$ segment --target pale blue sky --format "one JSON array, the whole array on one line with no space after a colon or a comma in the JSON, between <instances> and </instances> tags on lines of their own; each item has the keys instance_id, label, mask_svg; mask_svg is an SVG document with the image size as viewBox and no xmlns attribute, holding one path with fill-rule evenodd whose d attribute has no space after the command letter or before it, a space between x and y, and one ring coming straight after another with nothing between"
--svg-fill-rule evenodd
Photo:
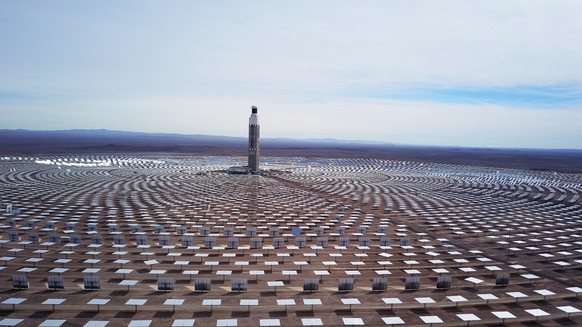
<instances>
[{"instance_id":1,"label":"pale blue sky","mask_svg":"<svg viewBox=\"0 0 582 327\"><path fill-rule=\"evenodd\" d=\"M393 143L493 147L582 148L582 0L418 1L412 0L360 1L106 1L22 1L0 0L0 128L53 129L106 129L135 131L246 136L250 105L258 105L264 137L329 138L381 141Z\"/></svg>"}]
</instances>

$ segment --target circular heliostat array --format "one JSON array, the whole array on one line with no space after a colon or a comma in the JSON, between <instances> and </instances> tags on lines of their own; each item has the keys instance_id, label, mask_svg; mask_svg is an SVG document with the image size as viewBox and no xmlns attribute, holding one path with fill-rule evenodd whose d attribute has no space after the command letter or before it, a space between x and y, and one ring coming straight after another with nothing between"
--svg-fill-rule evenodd
<instances>
[{"instance_id":1,"label":"circular heliostat array","mask_svg":"<svg viewBox=\"0 0 582 327\"><path fill-rule=\"evenodd\" d=\"M237 157L143 156L106 155L72 156L0 157L1 212L0 217L0 325L37 326L326 326L438 325L539 324L553 326L582 324L582 305L577 297L582 291L582 238L581 175L386 160L356 159L264 158L261 175L229 175L226 170L245 161Z\"/></svg>"}]
</instances>

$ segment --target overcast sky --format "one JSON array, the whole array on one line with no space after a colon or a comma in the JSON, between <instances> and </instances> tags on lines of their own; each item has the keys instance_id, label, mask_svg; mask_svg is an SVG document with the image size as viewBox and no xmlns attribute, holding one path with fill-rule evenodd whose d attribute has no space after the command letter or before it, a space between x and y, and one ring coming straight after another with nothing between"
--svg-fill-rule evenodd
<instances>
[{"instance_id":1,"label":"overcast sky","mask_svg":"<svg viewBox=\"0 0 582 327\"><path fill-rule=\"evenodd\" d=\"M582 148L582 0L419 1L411 0L357 1L106 1L22 1L0 0L0 128L53 129L105 129L152 132L246 136L251 104L259 107L262 137L330 138L381 141L392 143L491 147Z\"/></svg>"}]
</instances>

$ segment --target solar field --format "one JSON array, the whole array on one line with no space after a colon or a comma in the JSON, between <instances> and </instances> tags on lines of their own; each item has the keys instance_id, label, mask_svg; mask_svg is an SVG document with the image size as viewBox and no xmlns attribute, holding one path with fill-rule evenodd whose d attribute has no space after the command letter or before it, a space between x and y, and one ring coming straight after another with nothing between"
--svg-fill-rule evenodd
<instances>
[{"instance_id":1,"label":"solar field","mask_svg":"<svg viewBox=\"0 0 582 327\"><path fill-rule=\"evenodd\" d=\"M56 155L40 157L0 157L0 326L398 326L574 326L582 324L582 204L582 175L561 173L372 159L263 158L261 175L228 175L225 170L246 160L242 157L208 157L145 155Z\"/></svg>"}]
</instances>

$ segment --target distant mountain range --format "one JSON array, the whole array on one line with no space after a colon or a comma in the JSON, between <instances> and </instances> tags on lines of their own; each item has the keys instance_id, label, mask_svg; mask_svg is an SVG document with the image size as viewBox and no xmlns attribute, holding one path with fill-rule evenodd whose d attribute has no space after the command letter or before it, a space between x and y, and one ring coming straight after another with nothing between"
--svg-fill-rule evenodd
<instances>
[{"instance_id":1,"label":"distant mountain range","mask_svg":"<svg viewBox=\"0 0 582 327\"><path fill-rule=\"evenodd\" d=\"M154 140L162 140L178 142L186 141L189 142L220 142L247 143L247 137L238 137L196 134L156 133L108 130L104 129L82 129L60 130L50 130L0 129L0 137L9 137L5 140L10 143L11 139L45 137L56 140L67 140L72 141L71 138L81 138L85 141L91 140L100 141L110 139L122 141L132 140L132 142L140 138ZM311 144L356 144L379 145L392 145L384 142L353 140L342 140L330 138L313 138L303 139L281 138L261 138L262 144L270 144L289 143L300 144L304 143Z\"/></svg>"},{"instance_id":2,"label":"distant mountain range","mask_svg":"<svg viewBox=\"0 0 582 327\"><path fill-rule=\"evenodd\" d=\"M349 158L369 158L446 163L450 164L469 165L582 173L582 150L499 149L422 146L414 146L362 141L348 141L333 139L309 139L263 138L261 142L261 153L265 156L287 156ZM86 154L117 153L166 153L190 155L217 155L244 156L247 152L247 137L240 137L132 132L104 130L62 130L58 131L18 130L0 129L0 155Z\"/></svg>"},{"instance_id":3,"label":"distant mountain range","mask_svg":"<svg viewBox=\"0 0 582 327\"><path fill-rule=\"evenodd\" d=\"M180 152L189 153L204 149L211 152L222 149L221 153L229 154L231 150L236 155L241 155L245 153L248 139L244 137L216 136L195 134L191 135L168 133L154 133L119 131L101 129L97 130L86 130L82 129L47 131L39 130L25 130L21 129L13 130L2 129L0 133L0 152L11 153L53 153L66 151L99 152L118 152L122 151L133 152ZM307 139L299 140L287 138L261 138L261 144L263 148L291 147L311 147L334 146L351 147L364 145L368 146L381 143L358 141L348 141L332 139Z\"/></svg>"}]
</instances>

